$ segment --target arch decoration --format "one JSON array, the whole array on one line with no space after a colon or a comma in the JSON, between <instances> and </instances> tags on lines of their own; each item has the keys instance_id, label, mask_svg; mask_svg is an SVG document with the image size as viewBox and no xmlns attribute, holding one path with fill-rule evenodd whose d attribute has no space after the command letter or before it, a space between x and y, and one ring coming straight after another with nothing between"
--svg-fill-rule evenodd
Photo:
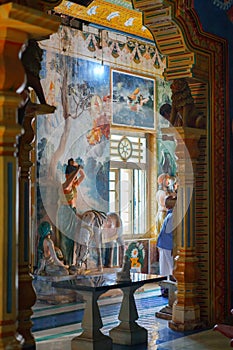
<instances>
[{"instance_id":1,"label":"arch decoration","mask_svg":"<svg viewBox=\"0 0 233 350\"><path fill-rule=\"evenodd\" d=\"M195 202L196 226L195 230L196 240L196 254L198 258L199 271L198 276L198 293L201 297L197 297L198 303L201 307L201 317L210 323L222 320L228 311L229 305L223 292L227 277L226 262L226 251L227 229L226 225L228 214L226 191L228 179L228 168L225 160L230 152L224 141L228 135L226 106L228 96L224 92L221 86L226 86L226 77L227 47L224 39L203 32L193 7L193 1L189 0L176 1L172 0L132 0L134 7L143 12L144 25L150 30L158 47L159 51L167 57L167 67L164 74L165 80L172 80L180 78L187 78L197 106L207 117L207 134L200 137L198 144L200 153L196 163L195 186ZM206 244L200 243L204 241L208 242Z\"/></svg>"},{"instance_id":2,"label":"arch decoration","mask_svg":"<svg viewBox=\"0 0 233 350\"><path fill-rule=\"evenodd\" d=\"M226 161L229 150L224 141L228 135L227 127L226 106L228 98L222 88L226 83L225 68L227 52L225 40L206 33L202 31L193 7L193 0L132 0L135 8L143 11L144 23L151 31L161 53L167 57L167 67L164 74L164 78L169 81L180 78L187 78L199 109L203 111L208 118L207 129L207 135L201 136L198 142L200 153L197 160L196 169L196 189L195 212L197 220L196 229L196 247L199 269L199 294L198 303L201 307L202 317L210 322L219 322L223 320L229 307L224 288L227 284L226 257L227 225L228 211L226 193L228 182L228 169ZM0 231L2 266L7 260L7 273L1 273L0 278L3 282L1 286L1 305L7 302L1 318L1 330L0 345L5 346L15 338L15 349L20 346L16 335L17 289L11 284L17 277L16 248L9 252L9 247L16 247L18 230L17 225L16 199L13 193L17 193L16 183L17 167L15 153L16 149L15 144L21 129L15 119L15 112L20 100L15 91L23 81L23 73L21 65L18 59L18 54L24 42L30 37L41 37L57 30L58 23L54 20L49 19L47 15L34 10L45 11L58 5L61 1L19 1L10 2L6 1L0 1L2 26L4 27L0 36L0 45L1 53L4 58L1 63L1 68L4 74L10 74L10 80L3 79L4 83L13 83L0 86L1 152L0 151L2 179L1 207L7 219L1 222ZM26 281L27 286L32 283L28 275L27 256L22 265L22 282ZM29 336L24 347L35 349L34 339ZM28 321L31 305L22 305L22 310ZM5 58L13 58L14 69L11 69L12 61ZM16 65L19 75L13 75ZM31 9L29 3L35 4ZM200 242L207 241L205 246ZM30 329L30 321L26 329ZM4 208L9 208L7 213Z\"/></svg>"}]
</instances>

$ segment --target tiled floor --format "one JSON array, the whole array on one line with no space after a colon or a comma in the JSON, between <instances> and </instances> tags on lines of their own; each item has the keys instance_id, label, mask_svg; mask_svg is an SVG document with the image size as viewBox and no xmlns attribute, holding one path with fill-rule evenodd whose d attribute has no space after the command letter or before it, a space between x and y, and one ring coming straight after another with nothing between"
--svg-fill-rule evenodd
<instances>
[{"instance_id":1,"label":"tiled floor","mask_svg":"<svg viewBox=\"0 0 233 350\"><path fill-rule=\"evenodd\" d=\"M155 312L159 311L167 303L167 299L158 296L160 292L159 288L152 291L145 291L145 293L137 293L135 297L139 316L138 323L148 330L148 344L139 346L128 347L116 345L113 345L113 350L124 350L128 349L137 350L225 350L230 349L229 340L219 333L212 330L207 330L196 333L188 334L172 331L168 326L168 321L161 319L155 317ZM81 323L83 308L83 303L73 304L63 306L46 306L42 304L37 304L34 311L35 319L34 330L34 334L36 341L36 350L71 350L71 339L78 335L82 332ZM121 294L113 297L101 299L99 303L103 326L101 330L104 334L108 335L110 329L114 327L118 324L118 313L120 308ZM65 317L67 321L67 325L60 325L59 316L63 322ZM74 323L73 316L78 322Z\"/></svg>"}]
</instances>

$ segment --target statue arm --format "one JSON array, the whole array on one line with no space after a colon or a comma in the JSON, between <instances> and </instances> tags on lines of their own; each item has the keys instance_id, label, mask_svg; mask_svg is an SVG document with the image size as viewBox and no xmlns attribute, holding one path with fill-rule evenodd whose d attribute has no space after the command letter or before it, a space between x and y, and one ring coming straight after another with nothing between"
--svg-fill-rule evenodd
<instances>
[{"instance_id":1,"label":"statue arm","mask_svg":"<svg viewBox=\"0 0 233 350\"><path fill-rule=\"evenodd\" d=\"M63 184L63 186L62 184L63 190L69 190L71 189L75 178L79 172L80 170L78 166L75 171L73 171Z\"/></svg>"},{"instance_id":2,"label":"statue arm","mask_svg":"<svg viewBox=\"0 0 233 350\"><path fill-rule=\"evenodd\" d=\"M161 191L161 192L158 198L158 202L160 206L164 207L165 206L165 202L166 192L165 191Z\"/></svg>"},{"instance_id":3,"label":"statue arm","mask_svg":"<svg viewBox=\"0 0 233 350\"><path fill-rule=\"evenodd\" d=\"M81 167L79 170L79 175L80 175L76 181L74 183L75 187L76 186L80 185L82 181L83 181L85 177L85 173L83 169Z\"/></svg>"}]
</instances>

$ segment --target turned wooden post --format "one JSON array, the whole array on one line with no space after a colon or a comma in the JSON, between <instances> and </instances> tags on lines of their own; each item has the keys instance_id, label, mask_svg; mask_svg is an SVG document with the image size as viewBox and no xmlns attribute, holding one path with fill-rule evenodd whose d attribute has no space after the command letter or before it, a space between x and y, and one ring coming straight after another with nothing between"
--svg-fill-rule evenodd
<instances>
[{"instance_id":1,"label":"turned wooden post","mask_svg":"<svg viewBox=\"0 0 233 350\"><path fill-rule=\"evenodd\" d=\"M24 42L27 38L27 34L22 31L20 32L12 24L10 27L11 18L11 14L9 10L9 4L0 6L0 20L1 24L0 37L0 98L0 171L1 175L0 182L0 213L1 217L0 224L0 326L0 349L20 349L23 339L17 333L17 291L18 279L17 270L18 218L18 205L17 201L18 195L17 166L16 149L17 137L21 132L21 128L16 119L16 110L20 102L21 98L16 92L24 82L24 70L19 58L19 53Z\"/></svg>"},{"instance_id":2,"label":"turned wooden post","mask_svg":"<svg viewBox=\"0 0 233 350\"><path fill-rule=\"evenodd\" d=\"M32 126L35 117L34 113L26 112L24 118L22 125L25 131L19 140L19 209L19 287L18 326L18 331L24 338L27 345L27 349L35 349L35 341L31 331L32 323L31 318L32 312L32 307L36 301L36 295L32 285L32 276L30 272L30 260L29 262L30 252L31 222L31 186L30 169L32 165L30 153L32 149L31 145L34 139L34 132Z\"/></svg>"},{"instance_id":3,"label":"turned wooden post","mask_svg":"<svg viewBox=\"0 0 233 350\"><path fill-rule=\"evenodd\" d=\"M205 131L201 129L177 127L176 130L178 132L175 136L177 144L176 150L178 171L179 185L175 215L177 227L177 255L175 259L174 275L177 281L177 300L173 303L172 319L169 323L169 327L174 330L183 331L192 330L201 326L200 315L200 307L197 303L196 290L198 279L198 260L196 256L195 225L195 184L196 164L199 153L198 143L201 136Z\"/></svg>"},{"instance_id":4,"label":"turned wooden post","mask_svg":"<svg viewBox=\"0 0 233 350\"><path fill-rule=\"evenodd\" d=\"M0 192L1 199L0 241L0 251L1 255L0 262L1 269L0 280L0 349L35 349L35 342L30 332L31 323L30 319L31 309L35 301L35 296L31 284L30 268L28 263L29 219L29 202L25 200L23 213L20 219L20 227L18 227L19 209L18 165L16 153L17 136L21 134L22 127L17 123L16 111L21 101L21 97L16 91L20 93L24 89L25 75L24 68L19 58L24 43L26 43L29 36L34 38L46 36L57 30L59 23L57 19L37 10L11 2L0 4L0 20L1 24L0 39L0 73L1 77L0 84L0 167L1 171ZM28 160L24 160L20 183L21 193L25 197L29 192L28 174L26 169L29 165ZM19 328L17 329L17 316L19 323ZM16 331L20 329L21 335Z\"/></svg>"}]
</instances>

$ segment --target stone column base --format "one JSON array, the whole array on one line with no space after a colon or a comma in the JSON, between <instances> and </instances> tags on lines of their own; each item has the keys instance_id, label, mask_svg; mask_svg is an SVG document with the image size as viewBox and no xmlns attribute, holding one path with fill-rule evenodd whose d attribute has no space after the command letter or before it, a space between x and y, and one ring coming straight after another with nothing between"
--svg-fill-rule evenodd
<instances>
[{"instance_id":1,"label":"stone column base","mask_svg":"<svg viewBox=\"0 0 233 350\"><path fill-rule=\"evenodd\" d=\"M176 331L190 331L196 329L202 328L203 324L200 319L200 309L199 305L196 305L184 308L179 306L175 304L173 305L172 316L173 314L172 319L169 323L169 328Z\"/></svg>"}]
</instances>

